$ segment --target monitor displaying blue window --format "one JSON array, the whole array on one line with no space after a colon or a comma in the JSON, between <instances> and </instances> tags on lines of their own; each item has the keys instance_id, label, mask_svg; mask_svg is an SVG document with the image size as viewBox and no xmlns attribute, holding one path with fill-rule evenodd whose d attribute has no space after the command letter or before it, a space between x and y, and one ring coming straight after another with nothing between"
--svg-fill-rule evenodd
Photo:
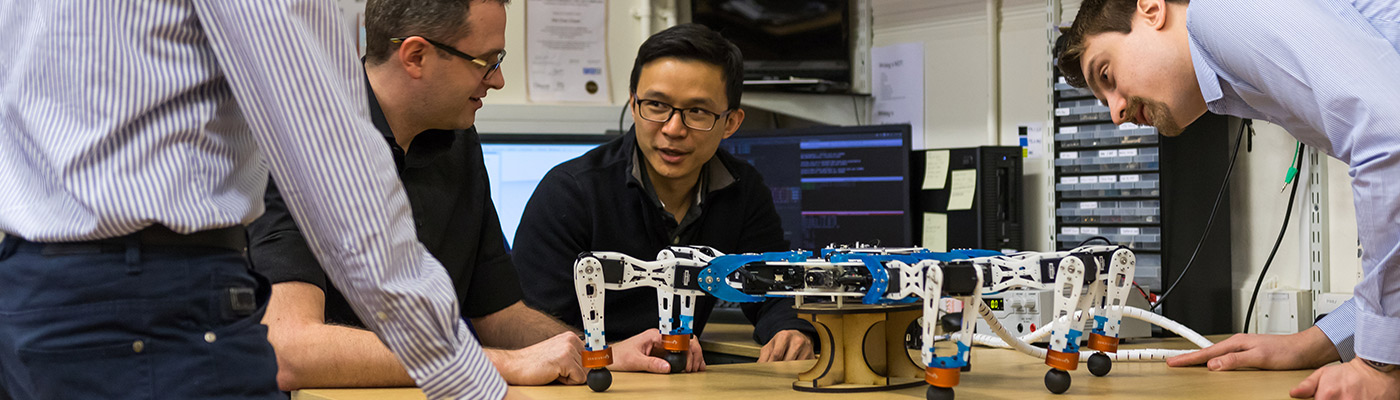
<instances>
[{"instance_id":1,"label":"monitor displaying blue window","mask_svg":"<svg viewBox=\"0 0 1400 400\"><path fill-rule=\"evenodd\" d=\"M484 163L490 180L490 188L492 200L497 210L502 228L509 247L513 249L513 240L527 202L538 184L549 170L559 164L577 157L605 142L618 136L613 135L535 134L481 134Z\"/></svg>"},{"instance_id":2,"label":"monitor displaying blue window","mask_svg":"<svg viewBox=\"0 0 1400 400\"><path fill-rule=\"evenodd\" d=\"M881 126L830 127L760 131L741 131L721 142L721 148L757 167L770 189L787 238L795 248L816 249L832 244L852 244L857 242L883 246L912 246L909 179L910 129L908 125Z\"/></svg>"}]
</instances>

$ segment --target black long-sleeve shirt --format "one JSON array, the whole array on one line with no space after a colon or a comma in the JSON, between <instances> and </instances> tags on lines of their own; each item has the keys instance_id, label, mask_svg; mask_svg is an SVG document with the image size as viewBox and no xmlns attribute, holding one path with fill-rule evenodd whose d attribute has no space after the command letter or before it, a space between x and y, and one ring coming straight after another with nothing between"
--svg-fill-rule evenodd
<instances>
[{"instance_id":1,"label":"black long-sleeve shirt","mask_svg":"<svg viewBox=\"0 0 1400 400\"><path fill-rule=\"evenodd\" d=\"M770 193L757 170L720 149L703 169L698 197L680 223L661 206L643 171L634 133L629 133L552 169L541 181L529 201L516 234L513 260L523 285L525 304L552 314L579 329L583 327L573 279L573 263L582 251L615 251L646 260L654 259L659 251L673 245L707 245L729 254L790 250ZM657 326L657 304L655 288L644 287L621 291L608 291L605 295L605 328L610 340L622 340ZM755 341L765 344L780 330L795 329L814 337L815 331L810 323L797 318L790 299L771 299L762 303L742 305L746 314L755 325ZM695 306L694 333L701 334L716 301L714 297L702 296Z\"/></svg>"},{"instance_id":2,"label":"black long-sleeve shirt","mask_svg":"<svg viewBox=\"0 0 1400 400\"><path fill-rule=\"evenodd\" d=\"M429 130L415 137L407 152L398 145L372 89L367 83L370 117L383 136L393 155L413 214L418 239L447 271L456 290L461 316L469 318L481 317L499 311L521 299L520 284L505 247L505 240L490 193L479 137L474 128L463 131ZM290 281L306 282L318 286L326 292L326 322L359 327L364 326L341 293L328 280L288 210L276 185L270 179L265 198L266 212L248 226L250 265L274 283Z\"/></svg>"}]
</instances>

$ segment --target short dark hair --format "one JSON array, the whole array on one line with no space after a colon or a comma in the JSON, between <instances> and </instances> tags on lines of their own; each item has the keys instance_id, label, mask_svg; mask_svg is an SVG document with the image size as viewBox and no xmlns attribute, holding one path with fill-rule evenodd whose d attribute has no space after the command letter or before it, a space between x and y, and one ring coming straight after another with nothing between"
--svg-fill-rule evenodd
<instances>
[{"instance_id":1,"label":"short dark hair","mask_svg":"<svg viewBox=\"0 0 1400 400\"><path fill-rule=\"evenodd\" d=\"M739 109L743 86L743 61L742 54L738 47L718 33L700 24L688 23L678 25L654 34L640 46L630 77L630 91L635 93L642 68L647 64L660 58L675 58L683 60L704 62L720 67L725 85L728 105L727 110Z\"/></svg>"},{"instance_id":2,"label":"short dark hair","mask_svg":"<svg viewBox=\"0 0 1400 400\"><path fill-rule=\"evenodd\" d=\"M1070 85L1082 88L1088 85L1081 65L1081 58L1085 49L1085 41L1087 37L1110 32L1129 34L1132 28L1132 19L1137 7L1138 0L1085 0L1081 5L1073 25L1057 39L1053 53L1057 59L1057 66ZM1168 3L1189 4L1189 0L1164 0Z\"/></svg>"},{"instance_id":3,"label":"short dark hair","mask_svg":"<svg viewBox=\"0 0 1400 400\"><path fill-rule=\"evenodd\" d=\"M502 5L508 4L509 0L369 0L366 5L365 13L366 43L366 61L371 64L377 64L386 61L392 53L398 49L398 44L390 43L390 38L418 35L443 43L452 43L469 34L470 28L466 21L470 11L471 2L480 1L493 1Z\"/></svg>"}]
</instances>

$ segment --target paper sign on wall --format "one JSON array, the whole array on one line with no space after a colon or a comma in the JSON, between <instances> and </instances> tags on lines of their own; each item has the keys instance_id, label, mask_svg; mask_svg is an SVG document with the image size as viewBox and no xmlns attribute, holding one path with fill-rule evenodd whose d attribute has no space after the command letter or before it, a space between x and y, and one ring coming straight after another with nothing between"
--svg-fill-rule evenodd
<instances>
[{"instance_id":1,"label":"paper sign on wall","mask_svg":"<svg viewBox=\"0 0 1400 400\"><path fill-rule=\"evenodd\" d=\"M875 124L898 124L907 123L911 125L911 141L912 149L919 150L925 149L924 132L925 109L924 96L924 43L918 42L875 47L870 50L873 106L873 120Z\"/></svg>"},{"instance_id":2,"label":"paper sign on wall","mask_svg":"<svg viewBox=\"0 0 1400 400\"><path fill-rule=\"evenodd\" d=\"M947 211L970 210L975 195L976 187L976 176L977 172L974 168L964 170L951 171L951 187Z\"/></svg>"},{"instance_id":3,"label":"paper sign on wall","mask_svg":"<svg viewBox=\"0 0 1400 400\"><path fill-rule=\"evenodd\" d=\"M1047 150L1044 141L1044 127L1043 123L1033 123L1023 123L1018 126L1018 137L1020 146L1023 148L1023 157L1029 159L1038 159L1043 157Z\"/></svg>"},{"instance_id":4,"label":"paper sign on wall","mask_svg":"<svg viewBox=\"0 0 1400 400\"><path fill-rule=\"evenodd\" d=\"M947 252L947 215L942 213L925 213L924 216L922 246L934 252Z\"/></svg>"},{"instance_id":5,"label":"paper sign on wall","mask_svg":"<svg viewBox=\"0 0 1400 400\"><path fill-rule=\"evenodd\" d=\"M610 85L607 68L607 4L606 0L535 0L526 4L526 83L527 95L532 102L579 102L606 103L610 101Z\"/></svg>"}]
</instances>

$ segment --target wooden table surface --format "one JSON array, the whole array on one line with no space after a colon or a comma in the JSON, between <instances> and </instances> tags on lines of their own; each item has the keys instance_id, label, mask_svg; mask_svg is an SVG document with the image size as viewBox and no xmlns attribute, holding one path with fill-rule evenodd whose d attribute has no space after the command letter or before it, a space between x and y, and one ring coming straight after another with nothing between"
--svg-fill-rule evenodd
<instances>
[{"instance_id":1,"label":"wooden table surface","mask_svg":"<svg viewBox=\"0 0 1400 400\"><path fill-rule=\"evenodd\" d=\"M959 399L1264 399L1286 399L1291 388L1309 375L1311 371L1254 371L1210 372L1202 368L1170 368L1160 362L1116 362L1110 374L1102 378L1092 376L1082 364L1080 369L1071 372L1073 384L1064 395L1053 395L1044 388L1043 377L1047 369L1042 361L1010 350L977 348L973 352L973 370L962 374L961 382L955 389ZM924 399L926 387L884 392L834 394L799 392L790 388L797 374L809 368L815 361L794 361L790 362L733 364L712 366L700 373L670 375L614 372L613 386L604 393L594 393L585 386L565 386L517 387L513 389L537 399L606 399L610 400L703 399L737 400L742 399ZM413 388L391 389L324 389L304 390L293 393L292 400L370 400L425 399L421 392ZM1142 339L1123 348L1194 348L1191 344L1181 339ZM1225 335L1209 337L1215 341L1223 340Z\"/></svg>"}]
</instances>

